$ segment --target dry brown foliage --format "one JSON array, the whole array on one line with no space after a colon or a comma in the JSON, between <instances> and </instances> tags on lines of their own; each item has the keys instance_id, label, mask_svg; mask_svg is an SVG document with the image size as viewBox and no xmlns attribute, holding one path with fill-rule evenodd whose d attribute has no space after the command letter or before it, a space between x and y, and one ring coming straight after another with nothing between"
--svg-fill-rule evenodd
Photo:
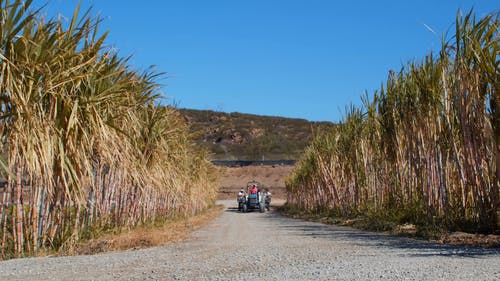
<instances>
[{"instance_id":1,"label":"dry brown foliage","mask_svg":"<svg viewBox=\"0 0 500 281\"><path fill-rule=\"evenodd\" d=\"M188 239L191 233L212 221L221 214L224 208L222 205L218 205L196 216L184 219L168 222L161 226L157 226L140 227L123 232L119 234L106 234L101 237L80 243L73 250L60 254L63 255L90 255L104 252L119 251L134 250L162 245L175 242L179 242Z\"/></svg>"}]
</instances>

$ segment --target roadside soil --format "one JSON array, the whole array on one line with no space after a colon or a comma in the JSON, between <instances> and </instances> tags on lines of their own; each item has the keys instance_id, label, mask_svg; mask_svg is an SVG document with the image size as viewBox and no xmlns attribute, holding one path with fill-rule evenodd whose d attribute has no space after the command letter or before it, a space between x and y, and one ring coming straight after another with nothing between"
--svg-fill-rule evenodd
<instances>
[{"instance_id":1,"label":"roadside soil","mask_svg":"<svg viewBox=\"0 0 500 281\"><path fill-rule=\"evenodd\" d=\"M294 166L275 165L277 166L255 166L233 167L218 167L221 174L221 188L218 194L218 200L232 199L236 199L237 194L240 189L246 186L247 183L254 180L261 183L264 188L269 188L273 196L273 199L286 199L285 178L290 174L294 167Z\"/></svg>"},{"instance_id":2,"label":"roadside soil","mask_svg":"<svg viewBox=\"0 0 500 281\"><path fill-rule=\"evenodd\" d=\"M111 233L102 235L98 238L85 241L79 244L74 249L70 249L59 255L91 255L104 252L135 250L163 245L170 243L175 243L183 241L189 238L192 232L203 227L221 215L224 209L224 205L218 205L206 211L193 217L179 219L174 221L170 221L160 226L145 226L122 232L118 234Z\"/></svg>"}]
</instances>

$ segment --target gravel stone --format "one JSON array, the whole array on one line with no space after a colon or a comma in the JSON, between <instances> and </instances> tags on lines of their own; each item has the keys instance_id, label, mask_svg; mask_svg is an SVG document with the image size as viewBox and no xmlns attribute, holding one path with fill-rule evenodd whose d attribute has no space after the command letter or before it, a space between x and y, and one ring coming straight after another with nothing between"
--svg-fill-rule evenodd
<instances>
[{"instance_id":1,"label":"gravel stone","mask_svg":"<svg viewBox=\"0 0 500 281\"><path fill-rule=\"evenodd\" d=\"M487 249L452 246L357 230L347 227L331 226L283 217L273 212L238 213L235 207L236 201L219 201L227 206L223 215L212 222L206 227L195 232L188 241L153 248L107 253L89 256L29 258L0 261L0 280L222 280L430 280L500 280L500 249Z\"/></svg>"}]
</instances>

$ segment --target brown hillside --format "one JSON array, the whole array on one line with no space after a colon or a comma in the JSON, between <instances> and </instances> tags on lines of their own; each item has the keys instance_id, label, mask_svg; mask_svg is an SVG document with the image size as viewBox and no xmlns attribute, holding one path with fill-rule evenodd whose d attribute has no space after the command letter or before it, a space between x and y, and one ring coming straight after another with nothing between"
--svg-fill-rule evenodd
<instances>
[{"instance_id":1,"label":"brown hillside","mask_svg":"<svg viewBox=\"0 0 500 281\"><path fill-rule=\"evenodd\" d=\"M297 159L312 139L312 132L321 132L333 127L334 123L326 122L311 122L304 119L298 119L237 113L228 113L205 110L179 109L181 113L185 118L190 126L195 140L210 151L214 160L268 160Z\"/></svg>"}]
</instances>

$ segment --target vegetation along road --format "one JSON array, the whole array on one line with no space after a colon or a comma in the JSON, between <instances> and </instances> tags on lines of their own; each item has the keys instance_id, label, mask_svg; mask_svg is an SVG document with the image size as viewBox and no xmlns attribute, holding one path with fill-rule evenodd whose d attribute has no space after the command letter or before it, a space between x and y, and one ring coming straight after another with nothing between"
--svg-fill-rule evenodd
<instances>
[{"instance_id":1,"label":"vegetation along road","mask_svg":"<svg viewBox=\"0 0 500 281\"><path fill-rule=\"evenodd\" d=\"M234 200L219 201L227 206L223 215L204 228L195 232L192 238L185 242L140 250L109 253L91 256L57 257L17 259L0 262L0 280L361 280L500 280L500 249L482 249L451 246L355 230L350 228L326 225L283 217L273 211L265 213L254 212L245 214L237 212Z\"/></svg>"}]
</instances>

